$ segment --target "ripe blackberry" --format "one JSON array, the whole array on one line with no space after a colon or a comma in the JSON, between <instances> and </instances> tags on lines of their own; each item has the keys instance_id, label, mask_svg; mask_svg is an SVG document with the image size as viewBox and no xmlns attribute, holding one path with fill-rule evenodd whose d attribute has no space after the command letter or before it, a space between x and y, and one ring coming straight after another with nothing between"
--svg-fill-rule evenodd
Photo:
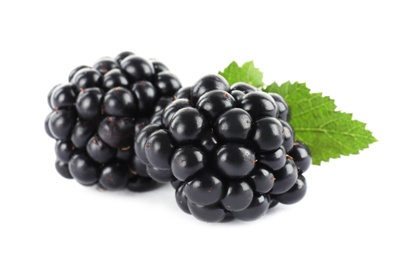
<instances>
[{"instance_id":1,"label":"ripe blackberry","mask_svg":"<svg viewBox=\"0 0 399 260\"><path fill-rule=\"evenodd\" d=\"M247 221L259 218L270 208L279 203L292 204L303 198L306 192L306 182L302 173L307 170L311 162L310 152L305 145L294 140L294 132L288 122L289 114L288 106L280 95L265 93L250 85L238 82L230 87L223 77L216 75L209 75L202 78L193 86L180 89L175 95L177 99L168 105L158 117L155 124L147 125L136 138L135 151L139 160L147 166L148 174L156 180L164 182L169 181L176 190L176 200L181 210L207 222L218 222L234 218Z\"/></svg>"},{"instance_id":2,"label":"ripe blackberry","mask_svg":"<svg viewBox=\"0 0 399 260\"><path fill-rule=\"evenodd\" d=\"M122 52L114 58L106 57L100 59L92 66L80 66L71 71L68 78L69 83L56 85L48 94L48 103L52 111L45 120L45 129L48 135L56 140L55 151L57 160L55 166L60 175L66 178L73 178L83 185L87 186L96 184L108 190L115 190L125 188L134 191L142 191L154 188L157 183L147 175L147 167L138 160L134 152L134 141L141 130L148 124L155 113L161 114L163 108L173 100L173 94L180 89L181 84L177 77L171 73L163 63L155 60L148 60L129 52Z\"/></svg>"}]
</instances>

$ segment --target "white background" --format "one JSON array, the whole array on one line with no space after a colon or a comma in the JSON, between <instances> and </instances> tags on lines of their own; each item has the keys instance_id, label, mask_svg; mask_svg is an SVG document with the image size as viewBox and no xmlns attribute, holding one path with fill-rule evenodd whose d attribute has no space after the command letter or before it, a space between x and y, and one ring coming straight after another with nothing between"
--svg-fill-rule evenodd
<instances>
[{"instance_id":1,"label":"white background","mask_svg":"<svg viewBox=\"0 0 399 260\"><path fill-rule=\"evenodd\" d=\"M372 259L398 259L398 192L399 172L397 162L398 142L396 122L398 110L397 98L399 63L399 16L395 1L197 1L1 1L0 6L0 86L1 90L0 113L0 163L0 259L167 259L273 259L359 259L368 256ZM205 74L216 73L235 59L240 64L251 59L264 73L266 83L292 81L306 82L313 92L321 92L334 98L340 110L353 113L356 119L366 122L379 142L359 154L312 167L307 173L308 195L297 205L277 207L260 220L248 223L207 224L183 213L175 204L173 190L168 185L151 193L100 192L94 188L87 188L59 176L54 169L54 142L44 133L43 120L50 110L47 106L47 92L53 85L65 81L70 70L80 64L91 64L101 56L113 56L126 49L148 58L154 57L164 62L188 86Z\"/></svg>"}]
</instances>

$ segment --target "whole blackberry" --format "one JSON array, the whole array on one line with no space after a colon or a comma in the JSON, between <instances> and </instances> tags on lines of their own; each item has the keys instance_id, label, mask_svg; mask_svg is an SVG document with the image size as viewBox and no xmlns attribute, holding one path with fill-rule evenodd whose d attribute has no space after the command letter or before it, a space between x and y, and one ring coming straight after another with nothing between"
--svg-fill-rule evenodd
<instances>
[{"instance_id":1,"label":"whole blackberry","mask_svg":"<svg viewBox=\"0 0 399 260\"><path fill-rule=\"evenodd\" d=\"M148 176L146 167L137 158L134 152L134 140L141 129L149 123L151 119L173 100L173 94L181 87L181 83L176 76L172 74L164 64L155 60L147 60L130 52L122 52L114 58L107 57L99 59L93 66L79 66L70 73L68 79L69 83L56 85L48 94L48 102L52 111L45 120L45 129L48 135L56 140L55 150L57 158L55 163L57 171L65 178L73 178L83 185L92 185L97 184L104 189L111 190L121 189L126 187L133 191L144 191L152 188L157 184Z\"/></svg>"},{"instance_id":2,"label":"whole blackberry","mask_svg":"<svg viewBox=\"0 0 399 260\"><path fill-rule=\"evenodd\" d=\"M157 123L146 126L136 138L135 151L139 160L147 165L148 174L156 180L164 182L170 181L176 190L176 201L182 210L205 222L217 222L234 218L245 221L254 220L260 217L270 208L279 203L292 204L302 199L306 192L306 181L302 174L306 171L311 163L310 152L304 144L294 141L294 132L288 122L290 113L287 105L281 95L265 93L250 85L243 83L236 83L230 87L223 77L216 75L209 75L202 78L193 86L180 89L175 95L177 99L165 108Z\"/></svg>"}]
</instances>

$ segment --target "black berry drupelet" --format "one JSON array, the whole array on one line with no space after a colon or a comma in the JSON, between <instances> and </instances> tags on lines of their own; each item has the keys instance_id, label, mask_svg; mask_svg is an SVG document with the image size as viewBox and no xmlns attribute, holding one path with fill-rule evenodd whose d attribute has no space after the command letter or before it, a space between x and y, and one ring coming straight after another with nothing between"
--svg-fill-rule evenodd
<instances>
[{"instance_id":1,"label":"black berry drupelet","mask_svg":"<svg viewBox=\"0 0 399 260\"><path fill-rule=\"evenodd\" d=\"M72 70L68 78L69 83L56 85L48 94L48 103L52 111L45 120L45 129L48 135L56 140L55 151L57 157L55 166L60 175L68 179L75 178L80 184L88 186L97 184L102 188L108 190L116 190L124 188L134 191L144 191L155 187L156 183L148 174L148 170L159 175L164 171L155 167L148 167L139 160L134 152L134 142L140 135L140 131L154 118L154 114L160 114L163 110L173 99L173 94L181 88L181 84L178 78L170 72L164 64L155 60L148 60L129 52L122 52L114 58L106 57L100 59L92 66L79 66ZM152 162L157 162L158 166L169 165L168 159L159 162L159 151L163 152L168 147L161 147L161 150L156 150L152 158ZM161 134L159 139L153 137L154 144L166 144Z\"/></svg>"},{"instance_id":2,"label":"black berry drupelet","mask_svg":"<svg viewBox=\"0 0 399 260\"><path fill-rule=\"evenodd\" d=\"M294 132L289 123L289 109L284 99L278 94L263 92L252 86L244 83L236 83L230 87L226 80L218 75L206 75L191 87L181 88L175 95L176 99L157 115L157 119L143 129L136 138L135 149L137 157L148 168L148 174L156 180L163 182L170 181L175 190L176 200L181 210L207 222L219 222L234 218L246 221L254 220L260 217L270 208L280 203L285 204L295 203L302 199L306 192L306 182L302 173L308 169L311 162L310 150L302 143L294 140Z\"/></svg>"}]
</instances>

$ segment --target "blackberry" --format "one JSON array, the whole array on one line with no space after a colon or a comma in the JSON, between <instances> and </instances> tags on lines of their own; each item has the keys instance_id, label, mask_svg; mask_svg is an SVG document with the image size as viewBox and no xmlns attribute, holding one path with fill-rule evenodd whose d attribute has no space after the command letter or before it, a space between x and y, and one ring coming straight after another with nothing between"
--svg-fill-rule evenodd
<instances>
[{"instance_id":1,"label":"blackberry","mask_svg":"<svg viewBox=\"0 0 399 260\"><path fill-rule=\"evenodd\" d=\"M149 175L147 170L160 175L161 181L165 170L151 168L140 162L134 152L134 142L141 130L148 124L155 113L161 114L162 110L173 100L173 94L180 89L181 84L178 78L170 72L164 64L155 60L148 60L129 52L122 52L114 58L106 57L100 59L92 66L79 66L72 70L68 77L68 83L56 85L48 94L48 103L52 111L45 120L45 130L50 137L56 139L55 151L56 155L55 167L61 176L69 179L74 178L81 184L88 186L96 184L107 190L116 190L124 188L134 191L144 191L154 188L158 185Z\"/></svg>"},{"instance_id":2,"label":"blackberry","mask_svg":"<svg viewBox=\"0 0 399 260\"><path fill-rule=\"evenodd\" d=\"M287 121L289 117L289 107L280 95L265 93L250 85L243 83L237 83L230 87L226 80L218 75L206 75L191 87L181 88L175 95L176 100L171 103L160 113L156 115L157 119L152 121L157 123L146 126L138 135L135 145L135 151L139 160L146 165L150 176L162 182L170 181L175 190L176 200L181 210L207 222L227 221L233 218L246 221L254 220L262 216L270 208L280 203L285 204L295 203L302 199L306 192L306 182L302 173L308 169L311 162L310 150L304 144L294 139L294 131Z\"/></svg>"}]
</instances>

